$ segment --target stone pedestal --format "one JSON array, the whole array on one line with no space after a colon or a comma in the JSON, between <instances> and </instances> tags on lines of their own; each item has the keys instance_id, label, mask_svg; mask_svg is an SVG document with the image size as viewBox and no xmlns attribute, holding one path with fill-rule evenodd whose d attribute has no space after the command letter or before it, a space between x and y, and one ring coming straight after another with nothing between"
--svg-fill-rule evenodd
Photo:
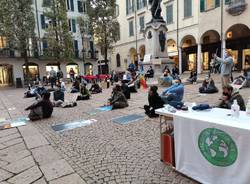
<instances>
[{"instance_id":1,"label":"stone pedestal","mask_svg":"<svg viewBox=\"0 0 250 184\"><path fill-rule=\"evenodd\" d=\"M144 59L143 63L145 71L150 67L148 66L152 66L155 72L155 76L154 77L157 82L159 78L162 74L163 70L167 64L169 69L170 69L174 66L174 61L170 60L168 57L167 46L166 42L167 38L167 30L166 23L162 20L154 20L146 24L146 26L144 34L146 42L146 54L148 59ZM147 56L151 56L150 58Z\"/></svg>"}]
</instances>

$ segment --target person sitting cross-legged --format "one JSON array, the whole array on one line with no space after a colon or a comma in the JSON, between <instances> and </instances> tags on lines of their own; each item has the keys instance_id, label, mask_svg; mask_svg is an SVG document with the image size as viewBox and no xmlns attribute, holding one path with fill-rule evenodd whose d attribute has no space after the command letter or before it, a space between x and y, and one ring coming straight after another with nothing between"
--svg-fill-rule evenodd
<instances>
[{"instance_id":1,"label":"person sitting cross-legged","mask_svg":"<svg viewBox=\"0 0 250 184\"><path fill-rule=\"evenodd\" d=\"M206 77L204 81L203 81L202 85L199 89L199 92L202 93L206 93L210 94L213 93L217 93L218 91L217 87L215 85L214 81L211 77L207 76Z\"/></svg>"},{"instance_id":2,"label":"person sitting cross-legged","mask_svg":"<svg viewBox=\"0 0 250 184\"><path fill-rule=\"evenodd\" d=\"M39 120L40 119L47 118L51 117L53 110L53 106L50 100L50 93L47 92L43 94L42 99L28 107L24 110L30 110L30 112L28 116L31 121Z\"/></svg>"},{"instance_id":3,"label":"person sitting cross-legged","mask_svg":"<svg viewBox=\"0 0 250 184\"><path fill-rule=\"evenodd\" d=\"M73 82L72 86L71 91L71 93L78 93L80 90L80 83L78 79L77 79Z\"/></svg>"},{"instance_id":4,"label":"person sitting cross-legged","mask_svg":"<svg viewBox=\"0 0 250 184\"><path fill-rule=\"evenodd\" d=\"M174 80L172 85L162 92L161 97L165 104L169 104L173 106L177 106L182 101L184 93L184 86L181 81L180 79L175 79L177 80Z\"/></svg>"},{"instance_id":5,"label":"person sitting cross-legged","mask_svg":"<svg viewBox=\"0 0 250 184\"><path fill-rule=\"evenodd\" d=\"M151 118L156 117L160 116L156 114L155 111L157 109L164 107L164 103L160 96L159 97L158 91L157 93L158 87L156 86L152 86L149 91L148 96L148 101L149 105L144 105L145 114L146 114Z\"/></svg>"},{"instance_id":6,"label":"person sitting cross-legged","mask_svg":"<svg viewBox=\"0 0 250 184\"><path fill-rule=\"evenodd\" d=\"M77 98L76 100L78 101L81 100L86 100L90 99L90 95L89 91L86 87L86 84L85 83L81 85L80 94Z\"/></svg>"},{"instance_id":7,"label":"person sitting cross-legged","mask_svg":"<svg viewBox=\"0 0 250 184\"><path fill-rule=\"evenodd\" d=\"M128 103L126 98L121 89L121 86L117 84L113 89L111 98L109 100L109 105L113 106L112 107L112 109L116 109L128 107Z\"/></svg>"},{"instance_id":8,"label":"person sitting cross-legged","mask_svg":"<svg viewBox=\"0 0 250 184\"><path fill-rule=\"evenodd\" d=\"M91 87L89 90L91 93L91 94L95 94L103 92L102 91L102 89L94 80Z\"/></svg>"},{"instance_id":9,"label":"person sitting cross-legged","mask_svg":"<svg viewBox=\"0 0 250 184\"><path fill-rule=\"evenodd\" d=\"M188 82L192 84L197 82L197 72L195 71L191 71L190 74L190 76L187 80Z\"/></svg>"},{"instance_id":10,"label":"person sitting cross-legged","mask_svg":"<svg viewBox=\"0 0 250 184\"><path fill-rule=\"evenodd\" d=\"M153 78L154 76L154 71L152 67L153 66L150 66L145 75L145 80L147 80L149 78Z\"/></svg>"},{"instance_id":11,"label":"person sitting cross-legged","mask_svg":"<svg viewBox=\"0 0 250 184\"><path fill-rule=\"evenodd\" d=\"M233 105L234 100L236 100L239 106L241 111L245 111L246 108L244 100L241 95L240 95L238 90L234 90L232 86L230 85L227 85L223 86L223 91L221 101L218 106L220 108L231 109L232 103Z\"/></svg>"}]
</instances>

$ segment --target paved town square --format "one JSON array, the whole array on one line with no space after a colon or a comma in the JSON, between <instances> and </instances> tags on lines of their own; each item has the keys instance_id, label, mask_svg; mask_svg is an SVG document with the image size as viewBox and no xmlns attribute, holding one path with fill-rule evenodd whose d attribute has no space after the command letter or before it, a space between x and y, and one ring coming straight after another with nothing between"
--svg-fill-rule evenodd
<instances>
[{"instance_id":1,"label":"paved town square","mask_svg":"<svg viewBox=\"0 0 250 184\"><path fill-rule=\"evenodd\" d=\"M79 102L76 107L67 109L59 108L55 108L51 118L34 122L28 122L27 125L12 129L0 130L0 184L16 183L25 184L31 183L38 184L49 183L54 184L103 183L169 183L174 184L197 183L178 173L171 168L160 161L160 147L159 118L155 118L151 119L145 116L144 118L126 125L121 125L111 122L113 118L131 114L144 114L143 105L147 104L147 90L141 89L136 93L134 93L129 101L129 107L119 110L115 110L106 112L90 113L94 109L105 104L107 99L111 93L111 88L105 90L100 94L92 95L91 100ZM28 113L23 109L36 100L33 98L23 98L24 89L5 88L0 91L1 118L12 119L26 117ZM184 102L208 103L215 106L222 93L203 95L198 93L198 88L201 84L185 85L185 91ZM50 126L58 124L70 122L78 120L87 120L94 119L97 121L87 126L57 133ZM246 88L239 91L246 100L250 91ZM76 97L74 94L66 93L66 99L70 100ZM219 76L215 75L216 84L219 86Z\"/></svg>"}]
</instances>

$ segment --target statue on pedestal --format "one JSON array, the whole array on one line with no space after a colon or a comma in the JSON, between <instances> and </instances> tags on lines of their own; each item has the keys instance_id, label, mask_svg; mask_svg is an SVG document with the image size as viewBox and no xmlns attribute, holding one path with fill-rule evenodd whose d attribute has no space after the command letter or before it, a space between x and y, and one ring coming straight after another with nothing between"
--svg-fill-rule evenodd
<instances>
[{"instance_id":1,"label":"statue on pedestal","mask_svg":"<svg viewBox=\"0 0 250 184\"><path fill-rule=\"evenodd\" d=\"M151 12L153 20L163 20L162 16L161 15L161 10L162 12L161 7L161 0L149 0L149 4L151 5Z\"/></svg>"}]
</instances>

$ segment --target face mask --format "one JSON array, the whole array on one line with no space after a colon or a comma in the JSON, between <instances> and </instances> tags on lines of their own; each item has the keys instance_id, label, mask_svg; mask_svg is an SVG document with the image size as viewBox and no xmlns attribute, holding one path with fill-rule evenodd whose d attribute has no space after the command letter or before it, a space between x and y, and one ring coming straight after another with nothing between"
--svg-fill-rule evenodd
<instances>
[{"instance_id":1,"label":"face mask","mask_svg":"<svg viewBox=\"0 0 250 184\"><path fill-rule=\"evenodd\" d=\"M224 58L227 58L227 52L224 53Z\"/></svg>"}]
</instances>

